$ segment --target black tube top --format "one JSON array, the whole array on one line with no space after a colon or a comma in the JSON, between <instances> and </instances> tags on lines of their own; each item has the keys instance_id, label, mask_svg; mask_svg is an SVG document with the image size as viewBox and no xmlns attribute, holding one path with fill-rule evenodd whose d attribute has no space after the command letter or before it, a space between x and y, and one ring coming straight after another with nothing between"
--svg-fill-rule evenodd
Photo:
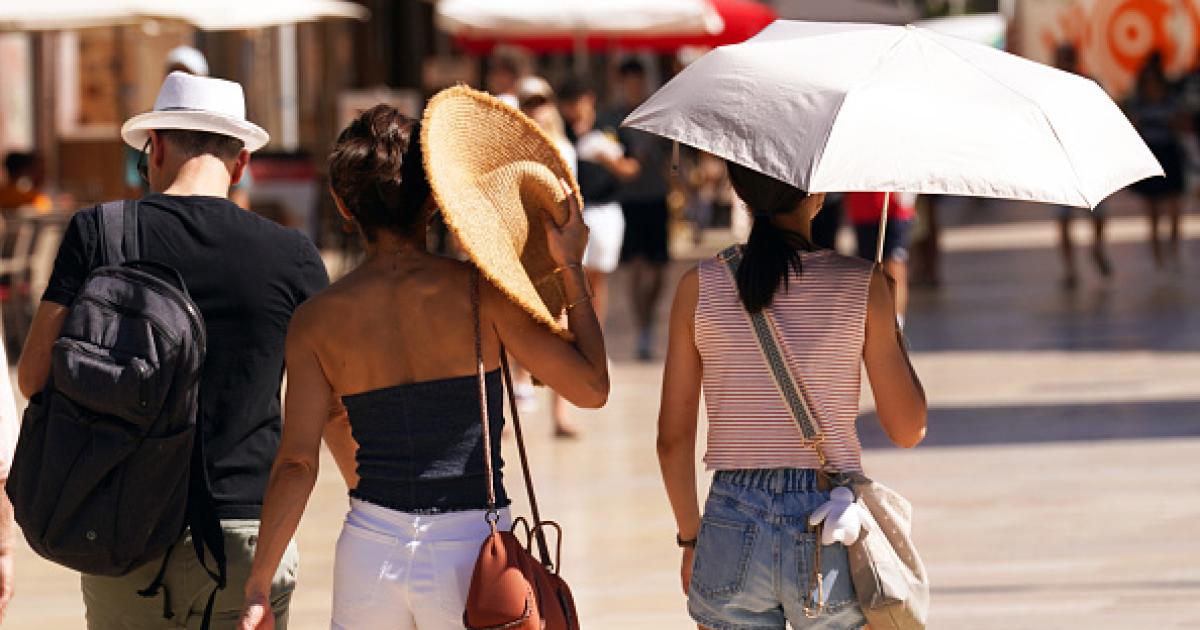
<instances>
[{"instance_id":1,"label":"black tube top","mask_svg":"<svg viewBox=\"0 0 1200 630\"><path fill-rule=\"evenodd\" d=\"M356 457L359 482L351 496L391 509L409 512L447 512L487 508L482 429L477 376L472 375L397 385L343 397L353 435L359 446ZM501 377L498 369L485 375L488 398L495 492L498 508L510 503L502 484L500 438L504 422Z\"/></svg>"}]
</instances>

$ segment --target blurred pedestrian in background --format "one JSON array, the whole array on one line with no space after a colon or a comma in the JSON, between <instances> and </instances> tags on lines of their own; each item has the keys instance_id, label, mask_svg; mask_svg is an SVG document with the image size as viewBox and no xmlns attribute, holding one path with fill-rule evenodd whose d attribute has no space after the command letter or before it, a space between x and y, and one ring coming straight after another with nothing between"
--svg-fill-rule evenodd
<instances>
[{"instance_id":1,"label":"blurred pedestrian in background","mask_svg":"<svg viewBox=\"0 0 1200 630\"><path fill-rule=\"evenodd\" d=\"M724 160L710 153L681 145L681 152L678 175L683 187L685 198L685 216L694 223L693 243L698 246L702 243L704 231L716 225L717 221L727 219L732 206L732 191L724 164Z\"/></svg>"},{"instance_id":2,"label":"blurred pedestrian in background","mask_svg":"<svg viewBox=\"0 0 1200 630\"><path fill-rule=\"evenodd\" d=\"M670 213L667 200L670 190L668 184L671 144L663 138L635 129L620 126L618 136L628 156L637 161L639 167L635 176L623 183L619 197L626 224L620 260L630 269L631 302L636 330L636 355L639 360L647 361L653 358L653 338L657 306L662 290L664 271L669 259L669 233ZM618 66L619 101L606 119L614 130L649 94L646 69L640 61L632 57Z\"/></svg>"},{"instance_id":3,"label":"blurred pedestrian in background","mask_svg":"<svg viewBox=\"0 0 1200 630\"><path fill-rule=\"evenodd\" d=\"M1073 215L1077 212L1087 212L1090 216L1094 231L1092 257L1102 278L1110 278L1113 272L1111 263L1106 251L1105 234L1106 218L1106 204L1102 203L1090 211L1068 206L1060 206L1058 210L1060 243L1060 249L1064 271L1062 285L1069 290L1078 284L1078 276L1073 249L1073 237L1071 229ZM1078 74L1078 52L1072 44L1062 44L1056 51L1055 66L1064 71Z\"/></svg>"},{"instance_id":4,"label":"blurred pedestrian in background","mask_svg":"<svg viewBox=\"0 0 1200 630\"><path fill-rule=\"evenodd\" d=\"M578 176L578 162L575 147L568 135L563 118L557 106L553 89L543 77L529 75L518 80L516 95L521 111L534 120L551 139L567 164ZM531 411L537 408L536 393L530 372L518 364L513 364L515 395L522 411ZM568 405L567 401L551 389L551 411L555 437L576 437L579 433L567 417ZM602 323L603 318L599 300L592 301ZM586 254L584 263L586 268Z\"/></svg>"},{"instance_id":5,"label":"blurred pedestrian in background","mask_svg":"<svg viewBox=\"0 0 1200 630\"><path fill-rule=\"evenodd\" d=\"M1185 153L1179 136L1186 132L1187 122L1165 74L1160 53L1156 52L1148 57L1137 78L1136 93L1129 106L1130 119L1164 170L1165 176L1142 179L1130 188L1143 202L1150 224L1151 249L1156 267L1160 269L1180 265L1180 235L1185 162ZM1168 225L1168 235L1165 239L1160 235L1161 223L1165 220Z\"/></svg>"},{"instance_id":6,"label":"blurred pedestrian in background","mask_svg":"<svg viewBox=\"0 0 1200 630\"><path fill-rule=\"evenodd\" d=\"M528 73L529 61L515 49L499 46L488 60L484 84L487 91L498 98L503 102L514 107L519 107L519 100L517 96L517 89L518 81Z\"/></svg>"},{"instance_id":7,"label":"blurred pedestrian in background","mask_svg":"<svg viewBox=\"0 0 1200 630\"><path fill-rule=\"evenodd\" d=\"M5 180L0 186L0 211L10 211L26 206L31 206L39 212L49 212L52 208L52 200L43 190L44 182L44 171L42 159L34 153L12 152L5 156L4 161Z\"/></svg>"},{"instance_id":8,"label":"blurred pedestrian in background","mask_svg":"<svg viewBox=\"0 0 1200 630\"><path fill-rule=\"evenodd\" d=\"M625 155L624 147L611 134L596 128L597 112L595 91L585 80L576 78L564 83L559 95L559 103L568 136L574 144L574 151L578 158L577 177L584 202L583 219L589 230L589 239L582 263L593 293L593 301L601 326L605 324L609 300L609 276L618 266L626 227L626 223L619 198L622 183L636 177L640 170L639 162ZM565 402L556 395L552 409L557 435L568 438L577 434L567 419Z\"/></svg>"},{"instance_id":9,"label":"blurred pedestrian in background","mask_svg":"<svg viewBox=\"0 0 1200 630\"><path fill-rule=\"evenodd\" d=\"M827 193L822 209L814 218L812 222L812 242L818 249L831 249L837 251L837 236L841 228L843 215L843 193Z\"/></svg>"},{"instance_id":10,"label":"blurred pedestrian in background","mask_svg":"<svg viewBox=\"0 0 1200 630\"><path fill-rule=\"evenodd\" d=\"M892 193L888 205L888 216L885 228L882 261L883 270L895 281L894 294L897 319L903 325L908 303L908 276L909 242L915 211L916 195L905 193ZM873 192L853 192L844 194L844 208L855 230L857 256L873 262L876 258L880 226L885 200L885 193Z\"/></svg>"},{"instance_id":11,"label":"blurred pedestrian in background","mask_svg":"<svg viewBox=\"0 0 1200 630\"><path fill-rule=\"evenodd\" d=\"M926 419L924 391L909 362L895 321L895 306L883 272L866 262L812 247L811 220L820 210L824 194L812 194L729 161L732 185L755 217L747 244L701 262L681 278L672 309L656 445L664 482L677 525L676 543L682 548L681 584L692 619L703 628L861 628L866 624L850 577L848 552L840 541L829 545L803 539L811 513L830 499L830 491L818 485L819 448L833 471L862 471L856 426L861 373L864 366L876 399L879 420L894 444L912 448L924 438ZM823 443L806 444L769 366L747 313L768 313L784 350L786 366L810 401ZM697 421L701 392L707 405L708 433L705 466L716 473L702 514L696 491ZM824 610L807 610L813 586L823 588ZM813 582L809 567L819 571L823 581Z\"/></svg>"}]
</instances>

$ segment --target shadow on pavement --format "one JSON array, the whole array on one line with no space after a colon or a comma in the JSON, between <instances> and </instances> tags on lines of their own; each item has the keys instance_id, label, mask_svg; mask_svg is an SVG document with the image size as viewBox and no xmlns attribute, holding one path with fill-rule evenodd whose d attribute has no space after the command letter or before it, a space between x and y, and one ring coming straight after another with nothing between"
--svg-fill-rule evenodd
<instances>
[{"instance_id":1,"label":"shadow on pavement","mask_svg":"<svg viewBox=\"0 0 1200 630\"><path fill-rule=\"evenodd\" d=\"M1177 271L1158 271L1153 269L1144 243L1120 243L1109 247L1116 274L1106 283L1095 276L1086 247L1076 253L1082 277L1075 290L1064 289L1061 284L1061 268L1057 252L1049 249L1011 249L946 253L943 260L944 282L939 289L913 288L906 328L913 351L986 350L1107 350L1200 351L1200 285L1195 268L1186 267ZM1200 240L1184 241L1184 259L1194 266L1200 259Z\"/></svg>"},{"instance_id":2,"label":"shadow on pavement","mask_svg":"<svg viewBox=\"0 0 1200 630\"><path fill-rule=\"evenodd\" d=\"M960 408L935 408L929 410L927 436L920 446L924 448L987 445L1177 437L1200 437L1200 400L1192 401L1161 401L1029 406L999 406ZM859 416L857 424L863 448L895 448L881 427L875 413Z\"/></svg>"},{"instance_id":3,"label":"shadow on pavement","mask_svg":"<svg viewBox=\"0 0 1200 630\"><path fill-rule=\"evenodd\" d=\"M1057 583L1031 584L975 585L931 587L933 594L948 595L1004 594L1021 594L1067 592L1099 593L1110 591L1151 591L1185 589L1200 589L1200 580L1143 580L1137 581Z\"/></svg>"}]
</instances>

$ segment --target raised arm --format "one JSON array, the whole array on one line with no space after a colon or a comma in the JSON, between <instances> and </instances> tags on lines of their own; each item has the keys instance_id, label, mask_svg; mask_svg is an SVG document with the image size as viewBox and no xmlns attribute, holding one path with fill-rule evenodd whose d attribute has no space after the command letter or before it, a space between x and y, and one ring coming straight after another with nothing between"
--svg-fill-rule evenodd
<instances>
[{"instance_id":1,"label":"raised arm","mask_svg":"<svg viewBox=\"0 0 1200 630\"><path fill-rule=\"evenodd\" d=\"M700 522L700 509L696 485L696 434L702 374L701 359L694 340L694 315L698 299L698 272L693 268L684 275L679 284L670 315L668 347L664 369L662 392L658 422L657 449L662 476L677 524L679 538L686 541L696 539ZM681 581L685 595L690 581L693 547L684 549L681 571Z\"/></svg>"},{"instance_id":2,"label":"raised arm","mask_svg":"<svg viewBox=\"0 0 1200 630\"><path fill-rule=\"evenodd\" d=\"M575 337L575 342L567 342L537 322L525 312L505 298L491 284L483 283L484 309L508 351L537 378L576 406L597 409L605 404L609 391L609 381L606 352L601 328L592 304L581 262L587 242L587 230L574 195L567 194L568 219L560 228L548 219L545 221L550 253L562 270L566 291L568 327Z\"/></svg>"},{"instance_id":3,"label":"raised arm","mask_svg":"<svg viewBox=\"0 0 1200 630\"><path fill-rule=\"evenodd\" d=\"M888 436L896 445L906 448L914 447L925 437L927 408L924 390L910 362L897 326L894 303L886 275L877 265L872 275L869 292L865 342L863 356L879 419Z\"/></svg>"},{"instance_id":4,"label":"raised arm","mask_svg":"<svg viewBox=\"0 0 1200 630\"><path fill-rule=\"evenodd\" d=\"M286 341L286 364L288 383L285 404L285 418L280 445L271 472L264 499L258 541L248 581L245 586L246 607L239 627L244 630L272 628L273 624L269 598L273 577L289 543L294 535L318 476L321 441L328 421L334 393L307 338L306 309L303 305L293 318Z\"/></svg>"}]
</instances>

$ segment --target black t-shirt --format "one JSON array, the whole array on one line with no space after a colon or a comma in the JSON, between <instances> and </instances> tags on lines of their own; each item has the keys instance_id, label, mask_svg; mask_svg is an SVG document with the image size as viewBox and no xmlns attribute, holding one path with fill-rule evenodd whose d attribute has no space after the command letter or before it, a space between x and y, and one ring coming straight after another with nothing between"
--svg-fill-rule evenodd
<instances>
[{"instance_id":1,"label":"black t-shirt","mask_svg":"<svg viewBox=\"0 0 1200 630\"><path fill-rule=\"evenodd\" d=\"M327 272L313 243L300 232L283 227L244 210L222 197L148 195L139 202L139 238L142 258L170 266L180 272L190 294L202 313L207 333L207 349L199 395L199 403L210 482L222 519L258 518L270 468L279 444L281 428L280 389L284 366L284 345L287 327L294 310L308 298L328 285ZM43 300L70 306L90 271L101 264L96 208L79 211L67 226Z\"/></svg>"}]
</instances>

